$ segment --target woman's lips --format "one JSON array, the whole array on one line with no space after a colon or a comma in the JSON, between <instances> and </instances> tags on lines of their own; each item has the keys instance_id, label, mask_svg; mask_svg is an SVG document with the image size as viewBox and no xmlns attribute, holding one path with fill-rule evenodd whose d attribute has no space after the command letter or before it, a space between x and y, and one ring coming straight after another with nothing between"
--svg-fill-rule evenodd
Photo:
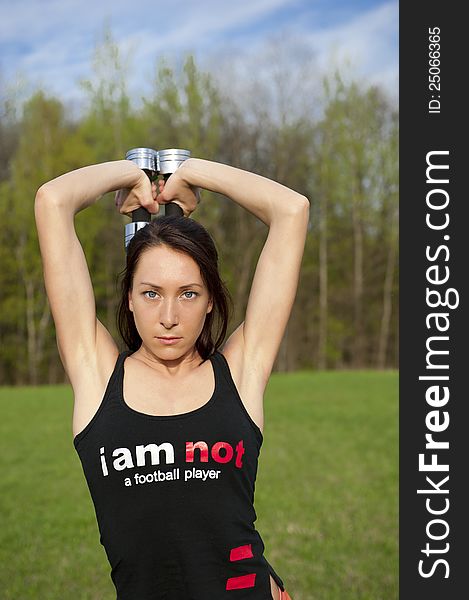
<instances>
[{"instance_id":1,"label":"woman's lips","mask_svg":"<svg viewBox=\"0 0 469 600\"><path fill-rule=\"evenodd\" d=\"M162 343L165 345L172 345L178 342L178 341L183 338L178 337L172 338L168 338L158 337L157 339Z\"/></svg>"}]
</instances>

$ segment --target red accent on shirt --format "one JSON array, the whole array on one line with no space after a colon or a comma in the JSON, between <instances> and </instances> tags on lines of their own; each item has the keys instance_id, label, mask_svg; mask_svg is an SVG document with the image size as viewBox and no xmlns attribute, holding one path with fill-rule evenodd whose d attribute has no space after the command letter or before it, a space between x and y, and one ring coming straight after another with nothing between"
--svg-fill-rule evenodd
<instances>
[{"instance_id":1,"label":"red accent on shirt","mask_svg":"<svg viewBox=\"0 0 469 600\"><path fill-rule=\"evenodd\" d=\"M248 588L253 587L255 584L256 572L251 574L236 577L232 577L227 580L226 586L226 590Z\"/></svg>"},{"instance_id":2,"label":"red accent on shirt","mask_svg":"<svg viewBox=\"0 0 469 600\"><path fill-rule=\"evenodd\" d=\"M252 549L252 545L248 544L231 549L230 554L230 561L236 561L251 558L253 557Z\"/></svg>"}]
</instances>

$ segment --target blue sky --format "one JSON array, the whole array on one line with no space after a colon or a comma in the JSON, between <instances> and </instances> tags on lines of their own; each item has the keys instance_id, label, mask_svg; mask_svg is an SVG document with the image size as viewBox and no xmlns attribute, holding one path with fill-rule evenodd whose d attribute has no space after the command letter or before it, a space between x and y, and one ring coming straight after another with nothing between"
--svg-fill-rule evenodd
<instances>
[{"instance_id":1,"label":"blue sky","mask_svg":"<svg viewBox=\"0 0 469 600\"><path fill-rule=\"evenodd\" d=\"M151 90L150 83L158 57L164 56L171 62L179 59L189 52L194 54L200 67L211 71L225 87L232 87L234 93L246 93L256 79L272 77L273 69L288 71L292 64L301 74L301 80L290 85L312 86L321 73L348 61L350 72L369 83L379 83L393 100L398 101L398 1L374 0L165 0L124 0L17 0L13 2L0 0L0 85L11 95L26 96L39 85L75 107L83 103L84 93L78 81L92 77L92 66L95 47L102 39L105 26L109 25L123 55L129 58L128 86L134 99Z\"/></svg>"}]
</instances>

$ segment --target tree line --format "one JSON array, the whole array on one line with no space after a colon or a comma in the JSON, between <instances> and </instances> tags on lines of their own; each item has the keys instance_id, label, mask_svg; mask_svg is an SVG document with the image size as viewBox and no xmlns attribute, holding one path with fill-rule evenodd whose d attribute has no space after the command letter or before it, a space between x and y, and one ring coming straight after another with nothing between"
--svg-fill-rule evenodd
<instances>
[{"instance_id":1,"label":"tree line","mask_svg":"<svg viewBox=\"0 0 469 600\"><path fill-rule=\"evenodd\" d=\"M0 385L67 382L57 351L54 327L44 287L41 261L34 218L34 195L41 184L65 172L90 164L124 158L127 150L141 145L156 148L188 147L194 156L222 162L269 177L309 197L311 204L311 217L297 296L274 368L283 372L297 369L396 368L398 360L398 162L398 114L379 87L344 80L338 71L321 81L320 107L290 114L287 103L274 116L261 94L252 100L249 112L243 99L226 93L211 75L199 69L193 57L188 55L179 71L162 60L156 66L153 90L136 109L129 94L117 44L108 36L97 50L94 79L82 82L88 101L82 116L71 120L62 101L39 89L23 104L20 118L4 103L0 124ZM233 297L235 309L229 333L242 321L256 264L267 234L267 226L227 198L204 190L198 210L192 215L211 231L219 251L222 275ZM116 211L111 193L75 217L76 230L86 256L95 291L97 314L119 343L115 320L119 296L118 275L124 267L123 226L129 219ZM273 280L271 293L282 294Z\"/></svg>"}]
</instances>

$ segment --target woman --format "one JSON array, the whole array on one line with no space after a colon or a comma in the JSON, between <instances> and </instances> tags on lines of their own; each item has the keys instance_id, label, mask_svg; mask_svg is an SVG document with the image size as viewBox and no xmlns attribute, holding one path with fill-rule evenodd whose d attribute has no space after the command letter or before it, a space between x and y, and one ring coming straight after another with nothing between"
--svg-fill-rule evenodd
<instances>
[{"instance_id":1,"label":"woman","mask_svg":"<svg viewBox=\"0 0 469 600\"><path fill-rule=\"evenodd\" d=\"M36 194L35 211L47 293L55 324L59 354L74 391L73 431L75 448L80 458L95 508L101 539L108 558L118 600L286 600L290 598L278 576L263 555L264 544L254 525L256 515L253 504L258 457L263 438L263 396L295 298L309 215L309 202L305 197L265 177L218 163L191 157L158 189L134 163L124 160L88 166L63 175L44 184ZM119 313L119 330L129 349L120 353L116 342L96 316L94 295L85 257L74 228L74 216L109 191L116 191L116 205L121 214L130 214L141 205L156 215L160 204L175 202L181 206L185 217L159 217L136 233L129 245ZM222 346L227 324L227 293L218 273L217 253L208 232L188 216L197 208L199 188L222 193L263 221L270 229L254 275L245 318Z\"/></svg>"}]
</instances>

